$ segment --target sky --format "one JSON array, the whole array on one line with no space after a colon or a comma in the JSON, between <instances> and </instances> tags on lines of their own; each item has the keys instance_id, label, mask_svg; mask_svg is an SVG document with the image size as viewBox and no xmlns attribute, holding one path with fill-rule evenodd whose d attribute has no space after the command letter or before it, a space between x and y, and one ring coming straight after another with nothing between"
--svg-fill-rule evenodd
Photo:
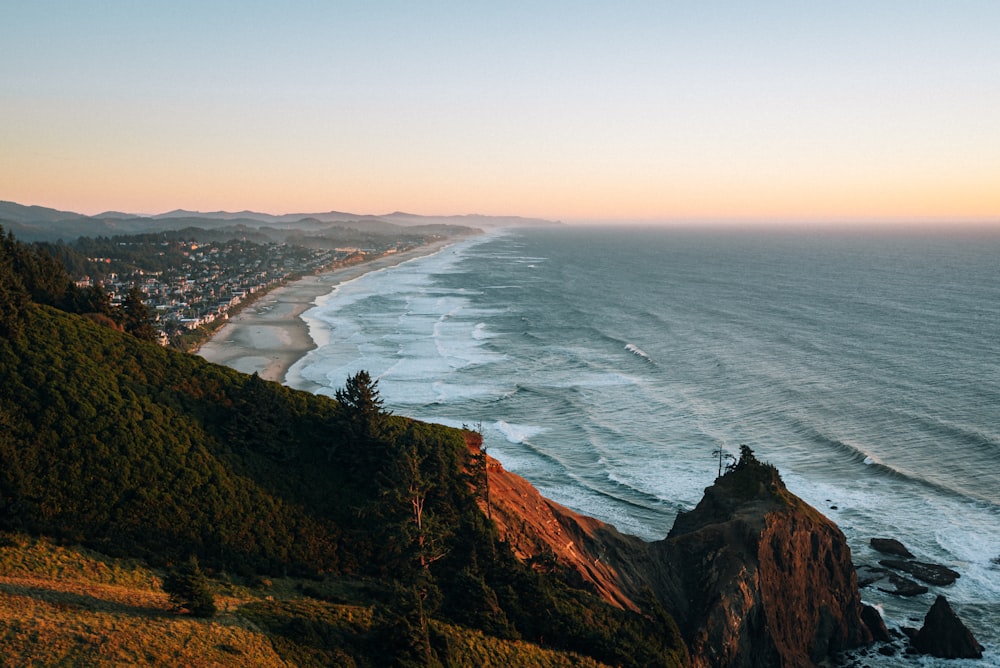
<instances>
[{"instance_id":1,"label":"sky","mask_svg":"<svg viewBox=\"0 0 1000 668\"><path fill-rule=\"evenodd\" d=\"M568 221L820 221L977 222L1000 226L1000 3L995 0L780 1L442 2L196 0L94 1L0 0L0 199L92 214L110 210L152 214L179 208L202 211L319 212L518 215Z\"/></svg>"}]
</instances>

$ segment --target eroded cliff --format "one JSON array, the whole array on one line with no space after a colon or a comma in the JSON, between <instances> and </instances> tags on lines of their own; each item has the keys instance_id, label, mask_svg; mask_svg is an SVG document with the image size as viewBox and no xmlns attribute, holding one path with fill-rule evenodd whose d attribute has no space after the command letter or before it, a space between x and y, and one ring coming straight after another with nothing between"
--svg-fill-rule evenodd
<instances>
[{"instance_id":1,"label":"eroded cliff","mask_svg":"<svg viewBox=\"0 0 1000 668\"><path fill-rule=\"evenodd\" d=\"M647 544L637 538L620 533L612 526L590 517L578 514L544 497L525 479L505 469L491 457L488 461L490 498L481 500L481 506L495 522L503 539L508 542L517 557L523 561L533 561L540 569L553 565L567 570L577 582L591 589L604 599L621 608L638 611L637 593L641 592L644 581L637 578L641 570L632 563L637 556L646 557Z\"/></svg>"}]
</instances>

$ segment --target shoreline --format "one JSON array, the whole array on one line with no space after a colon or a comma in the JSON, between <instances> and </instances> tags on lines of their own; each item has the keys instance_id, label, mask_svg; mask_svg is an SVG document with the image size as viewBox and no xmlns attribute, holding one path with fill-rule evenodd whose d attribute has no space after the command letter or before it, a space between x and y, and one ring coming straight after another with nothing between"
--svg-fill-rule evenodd
<instances>
[{"instance_id":1,"label":"shoreline","mask_svg":"<svg viewBox=\"0 0 1000 668\"><path fill-rule=\"evenodd\" d=\"M287 373L292 365L316 347L302 314L316 305L318 299L331 293L336 286L371 272L395 266L410 260L434 254L465 237L437 241L407 250L301 278L272 290L234 316L193 353L210 362L223 365L247 374L257 373L262 379L285 384Z\"/></svg>"}]
</instances>

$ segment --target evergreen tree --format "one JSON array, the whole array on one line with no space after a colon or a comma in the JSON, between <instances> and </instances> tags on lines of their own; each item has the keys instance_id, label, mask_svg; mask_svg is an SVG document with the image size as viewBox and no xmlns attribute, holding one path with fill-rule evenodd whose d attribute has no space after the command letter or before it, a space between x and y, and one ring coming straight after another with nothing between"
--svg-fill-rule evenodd
<instances>
[{"instance_id":1,"label":"evergreen tree","mask_svg":"<svg viewBox=\"0 0 1000 668\"><path fill-rule=\"evenodd\" d=\"M243 444L277 461L286 461L293 455L295 442L291 426L293 418L287 402L283 400L280 387L262 380L256 370L244 383L235 397L231 420L226 433L234 442Z\"/></svg>"},{"instance_id":2,"label":"evergreen tree","mask_svg":"<svg viewBox=\"0 0 1000 668\"><path fill-rule=\"evenodd\" d=\"M21 283L34 302L51 305L57 305L73 284L64 266L43 249L17 241L11 232L4 236L0 226L0 244L5 261L10 263L10 268L20 279Z\"/></svg>"},{"instance_id":3,"label":"evergreen tree","mask_svg":"<svg viewBox=\"0 0 1000 668\"><path fill-rule=\"evenodd\" d=\"M22 314L27 307L30 301L28 294L14 268L11 250L14 243L13 237L4 237L2 227L0 227L0 336L15 338L20 332Z\"/></svg>"},{"instance_id":4,"label":"evergreen tree","mask_svg":"<svg viewBox=\"0 0 1000 668\"><path fill-rule=\"evenodd\" d=\"M426 573L433 563L443 558L447 553L446 543L452 531L433 511L432 497L436 487L446 484L433 470L429 449L409 432L396 435L394 446L379 478L381 484L380 501L384 516L382 520L394 528L396 534L395 539L403 554L404 563L400 565L400 570L411 569L417 573Z\"/></svg>"},{"instance_id":5,"label":"evergreen tree","mask_svg":"<svg viewBox=\"0 0 1000 668\"><path fill-rule=\"evenodd\" d=\"M209 580L201 570L196 559L192 558L189 562L176 569L172 569L163 580L163 588L178 610L186 610L191 614L198 617L211 617L216 613L217 609Z\"/></svg>"},{"instance_id":6,"label":"evergreen tree","mask_svg":"<svg viewBox=\"0 0 1000 668\"><path fill-rule=\"evenodd\" d=\"M153 324L154 320L152 313L145 303L145 295L138 287L132 287L127 294L122 305L122 321L125 331L142 340L153 342L157 340L157 332Z\"/></svg>"},{"instance_id":7,"label":"evergreen tree","mask_svg":"<svg viewBox=\"0 0 1000 668\"><path fill-rule=\"evenodd\" d=\"M363 442L377 441L383 436L385 420L389 413L383 410L383 403L377 387L377 380L372 380L367 371L362 370L347 379L345 386L334 393L339 406L339 415L352 437Z\"/></svg>"},{"instance_id":8,"label":"evergreen tree","mask_svg":"<svg viewBox=\"0 0 1000 668\"><path fill-rule=\"evenodd\" d=\"M71 292L73 298L71 304L66 305L68 311L80 314L99 314L111 317L115 315L112 309L110 297L101 285L96 285Z\"/></svg>"}]
</instances>

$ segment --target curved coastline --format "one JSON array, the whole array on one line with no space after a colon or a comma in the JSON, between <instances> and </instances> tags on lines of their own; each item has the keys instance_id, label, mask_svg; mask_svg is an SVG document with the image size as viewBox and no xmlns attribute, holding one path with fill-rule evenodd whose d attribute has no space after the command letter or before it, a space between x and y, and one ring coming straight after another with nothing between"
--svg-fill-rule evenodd
<instances>
[{"instance_id":1,"label":"curved coastline","mask_svg":"<svg viewBox=\"0 0 1000 668\"><path fill-rule=\"evenodd\" d=\"M395 266L404 262L436 253L460 240L454 237L390 255L386 255L312 276L307 276L277 288L233 317L199 348L196 354L210 362L224 365L244 373L257 373L262 379L285 383L290 366L316 347L307 322L300 316L315 305L319 299L331 293L335 287L369 272ZM304 382L299 378L295 385L296 389L314 390L319 388L302 386Z\"/></svg>"}]
</instances>

